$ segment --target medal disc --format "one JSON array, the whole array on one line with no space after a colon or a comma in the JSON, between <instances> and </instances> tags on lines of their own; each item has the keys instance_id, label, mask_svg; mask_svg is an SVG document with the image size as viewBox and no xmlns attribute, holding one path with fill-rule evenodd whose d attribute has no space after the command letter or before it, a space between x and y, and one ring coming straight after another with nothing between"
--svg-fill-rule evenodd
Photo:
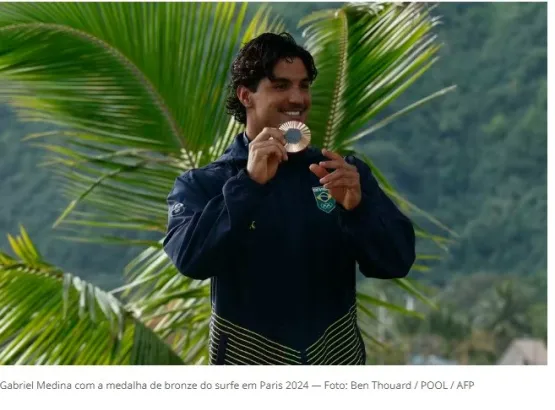
<instances>
[{"instance_id":1,"label":"medal disc","mask_svg":"<svg viewBox=\"0 0 555 410\"><path fill-rule=\"evenodd\" d=\"M311 138L311 133L309 128L304 123L297 121L290 121L282 124L279 129L285 132L285 138L287 143L285 146L286 151L290 153L294 153L299 152L303 150L309 145Z\"/></svg>"}]
</instances>

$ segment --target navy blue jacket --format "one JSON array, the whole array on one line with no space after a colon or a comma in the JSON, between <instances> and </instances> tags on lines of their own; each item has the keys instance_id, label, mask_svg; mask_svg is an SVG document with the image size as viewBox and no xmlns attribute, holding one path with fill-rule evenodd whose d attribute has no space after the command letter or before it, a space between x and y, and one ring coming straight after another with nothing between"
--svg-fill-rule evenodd
<instances>
[{"instance_id":1,"label":"navy blue jacket","mask_svg":"<svg viewBox=\"0 0 555 410\"><path fill-rule=\"evenodd\" d=\"M368 277L387 279L407 276L415 258L415 237L412 223L380 189L368 166L351 155L345 160L357 166L361 178L362 200L358 207L350 211L345 210L322 188L318 178L309 169L309 165L326 159L319 150L310 147L302 153L290 154L288 161L281 164L275 177L264 186L248 178L246 170L249 149L241 133L219 159L203 168L190 170L178 177L168 198L169 220L167 235L164 241L165 251L182 274L195 279L211 279L212 314L209 351L211 364L365 364L365 348L356 320L356 261L362 274Z\"/></svg>"}]
</instances>

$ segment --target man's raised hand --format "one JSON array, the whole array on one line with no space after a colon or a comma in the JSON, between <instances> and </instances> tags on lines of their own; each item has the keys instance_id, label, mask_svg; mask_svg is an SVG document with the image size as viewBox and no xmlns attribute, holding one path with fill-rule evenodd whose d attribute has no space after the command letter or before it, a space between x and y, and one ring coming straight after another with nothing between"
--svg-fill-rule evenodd
<instances>
[{"instance_id":1,"label":"man's raised hand","mask_svg":"<svg viewBox=\"0 0 555 410\"><path fill-rule=\"evenodd\" d=\"M327 161L323 161L318 164L310 164L310 170L320 179L319 181L323 186L329 190L331 196L347 210L351 210L358 206L361 200L362 195L361 193L360 176L356 167L346 162L342 156L336 153L323 149L322 151L323 155L330 159ZM330 173L327 169L335 169Z\"/></svg>"},{"instance_id":2,"label":"man's raised hand","mask_svg":"<svg viewBox=\"0 0 555 410\"><path fill-rule=\"evenodd\" d=\"M247 167L247 172L249 177L260 184L265 184L275 176L278 167L281 162L289 159L285 148L286 142L283 131L275 128L264 128L262 132L255 137L249 144L249 151Z\"/></svg>"}]
</instances>

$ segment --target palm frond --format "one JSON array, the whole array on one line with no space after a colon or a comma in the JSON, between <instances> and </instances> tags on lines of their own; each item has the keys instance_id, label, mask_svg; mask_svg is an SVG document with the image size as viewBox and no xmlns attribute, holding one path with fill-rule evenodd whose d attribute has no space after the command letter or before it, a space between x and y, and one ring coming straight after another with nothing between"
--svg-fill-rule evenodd
<instances>
[{"instance_id":1,"label":"palm frond","mask_svg":"<svg viewBox=\"0 0 555 410\"><path fill-rule=\"evenodd\" d=\"M6 64L2 75L10 87L6 92L11 101L25 90L32 92L31 98L39 107L29 107L32 113L52 118L74 128L81 128L91 133L119 138L122 130L127 129L135 141L145 140L154 143L148 147L178 154L180 148L196 153L212 145L213 140L228 124L223 112L226 73L239 39L248 4L222 3L193 3L69 4L61 8L59 4L47 3L41 5L8 3L2 5L0 23L3 49L11 51L3 55ZM97 76L102 80L101 84L91 83ZM126 141L125 146L138 146ZM36 41L39 35L44 41ZM209 117L213 121L201 121Z\"/></svg>"},{"instance_id":2,"label":"palm frond","mask_svg":"<svg viewBox=\"0 0 555 410\"><path fill-rule=\"evenodd\" d=\"M435 61L435 56L440 47L432 31L438 22L425 5L414 3L407 4L387 3L347 4L336 10L320 11L301 20L307 47L314 56L320 73L313 86L313 106L308 124L313 132L314 144L334 150L350 149L353 142L359 138L359 133L385 108L417 80ZM411 111L417 104L402 112ZM432 96L436 97L445 94L441 92Z\"/></svg>"},{"instance_id":3,"label":"palm frond","mask_svg":"<svg viewBox=\"0 0 555 410\"><path fill-rule=\"evenodd\" d=\"M127 284L110 292L114 294L119 294L133 310L140 313L140 317L148 323L158 335L168 342L177 353L188 363L206 363L208 359L207 343L209 334L209 323L211 310L210 299L210 289L208 281L196 281L181 275L161 247L150 247L141 252L126 268L124 272Z\"/></svg>"},{"instance_id":4,"label":"palm frond","mask_svg":"<svg viewBox=\"0 0 555 410\"><path fill-rule=\"evenodd\" d=\"M184 364L183 360L155 333L136 318L133 312L112 295L79 278L50 265L42 259L22 226L20 236L10 238L12 249L19 259L12 257L5 253L0 253L0 364L54 364L58 365L77 364L97 365L118 364Z\"/></svg>"},{"instance_id":5,"label":"palm frond","mask_svg":"<svg viewBox=\"0 0 555 410\"><path fill-rule=\"evenodd\" d=\"M383 110L427 71L435 61L440 45L432 31L440 20L431 14L431 8L417 3L367 3L361 4L348 4L338 9L326 10L313 13L300 21L307 47L314 56L320 74L313 85L313 102L308 124L312 131L313 143L345 154L354 154L362 158L369 166L385 193L411 218L421 217L451 236L458 236L444 224L400 195L368 157L354 148L356 142L423 104L454 89L449 87L432 94L383 119L375 120ZM450 238L428 233L414 220L418 237L446 252ZM424 264L416 264L412 270L424 271L430 268Z\"/></svg>"},{"instance_id":6,"label":"palm frond","mask_svg":"<svg viewBox=\"0 0 555 410\"><path fill-rule=\"evenodd\" d=\"M54 156L50 162L58 167L65 193L72 200L56 222L56 227L83 203L99 211L96 223L130 225L147 230L163 231L165 226L165 198L175 179L183 170L201 165L225 148L225 144L238 128L225 114L227 70L241 42L263 31L284 28L280 19L270 20L268 8L259 9L245 30L244 26L247 4L223 3L143 3L69 4L63 8L56 4L5 3L0 5L0 99L12 105L24 120L49 122L59 126L60 130L47 138L62 139L61 143L43 145Z\"/></svg>"}]
</instances>

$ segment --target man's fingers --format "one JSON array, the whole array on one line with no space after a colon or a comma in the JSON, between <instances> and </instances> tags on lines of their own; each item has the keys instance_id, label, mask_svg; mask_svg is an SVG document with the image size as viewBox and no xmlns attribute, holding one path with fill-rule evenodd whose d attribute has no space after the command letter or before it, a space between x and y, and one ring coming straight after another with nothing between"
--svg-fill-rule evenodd
<instances>
[{"instance_id":1,"label":"man's fingers","mask_svg":"<svg viewBox=\"0 0 555 410\"><path fill-rule=\"evenodd\" d=\"M357 170L356 166L349 163L340 155L336 153L323 149L322 152L325 156L331 159L330 161L322 161L318 164L325 168L337 169L340 168L345 168L353 170Z\"/></svg>"},{"instance_id":2,"label":"man's fingers","mask_svg":"<svg viewBox=\"0 0 555 410\"><path fill-rule=\"evenodd\" d=\"M345 171L342 169L338 169L322 178L318 181L322 184L325 184L336 180L345 176Z\"/></svg>"},{"instance_id":3,"label":"man's fingers","mask_svg":"<svg viewBox=\"0 0 555 410\"><path fill-rule=\"evenodd\" d=\"M345 176L345 177L337 179L331 182L327 183L323 185L325 189L344 188L356 188L359 184L357 178L349 177L350 176Z\"/></svg>"},{"instance_id":4,"label":"man's fingers","mask_svg":"<svg viewBox=\"0 0 555 410\"><path fill-rule=\"evenodd\" d=\"M318 164L322 167L330 169L337 169L342 167L343 165L343 161L333 160L329 160L331 161L322 161Z\"/></svg>"},{"instance_id":5,"label":"man's fingers","mask_svg":"<svg viewBox=\"0 0 555 410\"><path fill-rule=\"evenodd\" d=\"M355 165L350 164L345 161L333 161L321 162L320 165L326 168L333 169L337 169L342 168L350 170L355 172L359 172Z\"/></svg>"},{"instance_id":6,"label":"man's fingers","mask_svg":"<svg viewBox=\"0 0 555 410\"><path fill-rule=\"evenodd\" d=\"M275 155L282 160L288 160L287 152L286 152L285 148L276 141L265 141L269 144L259 145L253 150L255 157L260 156L264 156Z\"/></svg>"},{"instance_id":7,"label":"man's fingers","mask_svg":"<svg viewBox=\"0 0 555 410\"><path fill-rule=\"evenodd\" d=\"M282 151L277 147L275 146L266 146L268 147L263 147L257 150L255 154L255 156L262 156L267 157L273 155L274 155L279 158L280 161L284 160Z\"/></svg>"},{"instance_id":8,"label":"man's fingers","mask_svg":"<svg viewBox=\"0 0 555 410\"><path fill-rule=\"evenodd\" d=\"M330 151L326 149L322 149L322 154L328 158L339 161L344 162L345 162L342 156L341 155L334 152Z\"/></svg>"},{"instance_id":9,"label":"man's fingers","mask_svg":"<svg viewBox=\"0 0 555 410\"><path fill-rule=\"evenodd\" d=\"M309 167L309 168L318 178L322 178L329 174L327 170L320 166L316 164L311 164Z\"/></svg>"},{"instance_id":10,"label":"man's fingers","mask_svg":"<svg viewBox=\"0 0 555 410\"><path fill-rule=\"evenodd\" d=\"M286 145L285 134L286 133L276 128L265 127L263 130L252 142L259 142L266 141L272 139L276 140L282 143L282 145Z\"/></svg>"},{"instance_id":11,"label":"man's fingers","mask_svg":"<svg viewBox=\"0 0 555 410\"><path fill-rule=\"evenodd\" d=\"M281 139L285 142L284 136L284 132L276 128L266 127L254 139L253 142L259 142L268 140L271 138L277 139Z\"/></svg>"},{"instance_id":12,"label":"man's fingers","mask_svg":"<svg viewBox=\"0 0 555 410\"><path fill-rule=\"evenodd\" d=\"M339 160L321 161L319 165L325 168L331 169L348 168L352 169L356 169L356 167L348 163L343 159Z\"/></svg>"},{"instance_id":13,"label":"man's fingers","mask_svg":"<svg viewBox=\"0 0 555 410\"><path fill-rule=\"evenodd\" d=\"M321 178L319 182L323 184L325 184L345 177L358 179L358 172L355 171L349 168L339 168L333 172L323 178Z\"/></svg>"},{"instance_id":14,"label":"man's fingers","mask_svg":"<svg viewBox=\"0 0 555 410\"><path fill-rule=\"evenodd\" d=\"M266 140L259 142L252 142L250 148L253 152L257 153L261 150L270 147L274 147L278 149L283 160L288 160L287 152L283 144L274 139L270 140ZM264 151L265 153L269 151ZM262 154L264 152L259 152Z\"/></svg>"}]
</instances>

